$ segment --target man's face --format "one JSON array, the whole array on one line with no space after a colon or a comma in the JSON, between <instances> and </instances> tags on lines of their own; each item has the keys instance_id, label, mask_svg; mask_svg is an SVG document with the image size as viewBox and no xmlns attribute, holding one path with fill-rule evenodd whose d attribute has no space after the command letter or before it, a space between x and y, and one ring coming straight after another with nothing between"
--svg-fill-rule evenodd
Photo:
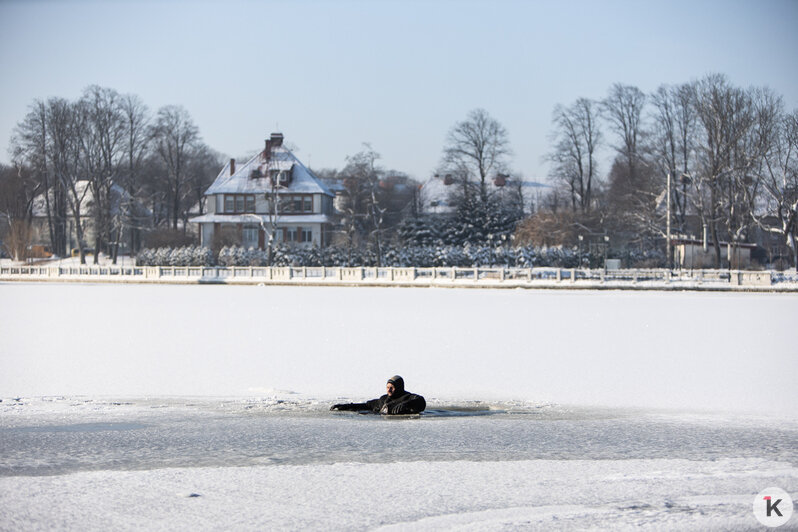
<instances>
[{"instance_id":1,"label":"man's face","mask_svg":"<svg viewBox=\"0 0 798 532\"><path fill-rule=\"evenodd\" d=\"M395 392L395 388L394 384L389 382L386 386L387 395L390 397L393 396L394 392Z\"/></svg>"}]
</instances>

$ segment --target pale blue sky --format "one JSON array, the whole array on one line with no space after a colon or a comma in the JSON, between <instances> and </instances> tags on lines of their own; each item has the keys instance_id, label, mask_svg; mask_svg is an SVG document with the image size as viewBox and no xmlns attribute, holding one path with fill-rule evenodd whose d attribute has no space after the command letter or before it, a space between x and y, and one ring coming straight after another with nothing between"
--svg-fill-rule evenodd
<instances>
[{"instance_id":1,"label":"pale blue sky","mask_svg":"<svg viewBox=\"0 0 798 532\"><path fill-rule=\"evenodd\" d=\"M383 156L382 165L404 171L421 180L435 172L448 129L473 109L481 106L507 127L514 152L513 168L530 178L545 177L552 109L558 103L569 104L578 97L603 98L612 82L632 83L648 93L661 84L691 81L711 72L725 73L737 86L768 85L783 96L789 109L798 108L798 0L654 1L282 1L32 1L0 1L0 160L8 162L7 146L13 129L34 99L57 96L75 99L91 83L139 95L153 112L165 104L182 104L191 114L208 146L235 158L262 148L264 138L279 126L301 159L315 168L342 166L367 141Z\"/></svg>"}]
</instances>

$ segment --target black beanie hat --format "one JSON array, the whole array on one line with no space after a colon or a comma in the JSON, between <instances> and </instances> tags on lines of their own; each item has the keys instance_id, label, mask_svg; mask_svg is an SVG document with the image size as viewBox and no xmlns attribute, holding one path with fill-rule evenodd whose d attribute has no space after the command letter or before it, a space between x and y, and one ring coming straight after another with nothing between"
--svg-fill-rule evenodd
<instances>
[{"instance_id":1,"label":"black beanie hat","mask_svg":"<svg viewBox=\"0 0 798 532\"><path fill-rule=\"evenodd\" d=\"M404 381L402 377L398 375L394 375L387 380L388 383L394 384L395 388L398 390L404 390Z\"/></svg>"}]
</instances>

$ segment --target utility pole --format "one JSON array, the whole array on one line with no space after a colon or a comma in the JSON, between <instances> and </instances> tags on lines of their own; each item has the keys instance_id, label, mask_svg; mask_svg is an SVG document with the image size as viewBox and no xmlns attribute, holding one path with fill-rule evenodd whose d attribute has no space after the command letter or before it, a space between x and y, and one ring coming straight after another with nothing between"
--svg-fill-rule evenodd
<instances>
[{"instance_id":1,"label":"utility pole","mask_svg":"<svg viewBox=\"0 0 798 532\"><path fill-rule=\"evenodd\" d=\"M667 182L666 187L667 201L666 239L666 256L668 269L672 269L672 259L671 236L671 175L669 171L667 174Z\"/></svg>"}]
</instances>

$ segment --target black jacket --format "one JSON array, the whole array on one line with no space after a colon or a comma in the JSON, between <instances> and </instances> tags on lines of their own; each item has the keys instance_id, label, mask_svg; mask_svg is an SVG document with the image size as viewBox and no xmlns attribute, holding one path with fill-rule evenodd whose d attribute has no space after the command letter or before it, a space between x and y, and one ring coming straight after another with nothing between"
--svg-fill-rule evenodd
<instances>
[{"instance_id":1,"label":"black jacket","mask_svg":"<svg viewBox=\"0 0 798 532\"><path fill-rule=\"evenodd\" d=\"M386 394L377 399L375 399L362 403L337 404L332 406L330 410L367 411L383 414L416 414L422 412L426 407L426 403L423 396L411 393L406 391L402 391L390 397Z\"/></svg>"}]
</instances>

